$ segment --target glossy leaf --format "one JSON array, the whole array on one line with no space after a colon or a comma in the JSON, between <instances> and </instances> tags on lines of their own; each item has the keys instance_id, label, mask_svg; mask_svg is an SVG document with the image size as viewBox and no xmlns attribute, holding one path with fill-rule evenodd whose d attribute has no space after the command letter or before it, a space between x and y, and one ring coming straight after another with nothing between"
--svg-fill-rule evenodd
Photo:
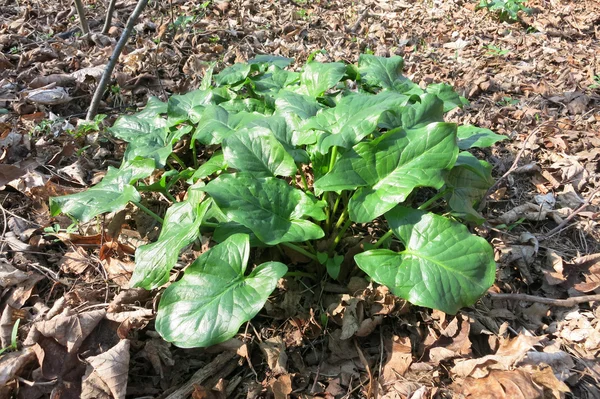
<instances>
[{"instance_id":1,"label":"glossy leaf","mask_svg":"<svg viewBox=\"0 0 600 399\"><path fill-rule=\"evenodd\" d=\"M441 188L444 183L443 172L451 168L455 163L458 153L456 142L456 125L448 123L434 123L419 129L398 129L388 132L374 141L356 145L353 149L343 154L329 173L315 182L315 189L326 191L351 190L358 188L349 203L349 211L351 219L359 223L369 222L403 202L415 187L426 187Z\"/></svg>"},{"instance_id":2,"label":"glossy leaf","mask_svg":"<svg viewBox=\"0 0 600 399\"><path fill-rule=\"evenodd\" d=\"M276 66L272 66L267 69L265 73L251 79L254 86L254 92L260 94L267 94L276 95L279 91L288 86L299 81L299 73L290 71L284 70Z\"/></svg>"},{"instance_id":3,"label":"glossy leaf","mask_svg":"<svg viewBox=\"0 0 600 399\"><path fill-rule=\"evenodd\" d=\"M494 180L491 175L492 166L484 161L480 161L471 154L467 152L461 152L458 156L457 162L445 178L446 183L446 187L449 191L447 196L448 204L452 210L460 216L468 221L480 224L486 220L475 210L474 205L478 203L493 184Z\"/></svg>"},{"instance_id":4,"label":"glossy leaf","mask_svg":"<svg viewBox=\"0 0 600 399\"><path fill-rule=\"evenodd\" d=\"M426 91L436 95L443 101L444 105L444 112L447 112L455 108L461 107L469 102L465 98L458 95L454 90L452 86L442 83L437 84L431 84L427 87Z\"/></svg>"},{"instance_id":5,"label":"glossy leaf","mask_svg":"<svg viewBox=\"0 0 600 399\"><path fill-rule=\"evenodd\" d=\"M309 227L310 222L302 220L307 217L311 217L316 220L322 220L326 217L322 209L324 204L315 200L300 190L293 188L285 180L274 178L259 178L243 173L222 175L210 182L203 188L214 200L217 205L227 216L231 220L243 225L253 231L260 240L266 244L273 245L283 242L303 241L321 238L324 234L320 228ZM303 229L309 235L302 237L297 233L299 229Z\"/></svg>"},{"instance_id":6,"label":"glossy leaf","mask_svg":"<svg viewBox=\"0 0 600 399\"><path fill-rule=\"evenodd\" d=\"M231 167L243 172L247 172L257 177L280 176L293 176L296 172L296 165L291 155L287 153L284 147L270 130L262 127L255 127L248 129L243 129L238 131L224 140L223 145L223 151L226 163Z\"/></svg>"},{"instance_id":7,"label":"glossy leaf","mask_svg":"<svg viewBox=\"0 0 600 399\"><path fill-rule=\"evenodd\" d=\"M175 124L187 121L198 122L205 106L212 103L213 99L213 92L210 90L197 90L181 95L172 95L168 101L168 115L172 120L172 124Z\"/></svg>"},{"instance_id":8,"label":"glossy leaf","mask_svg":"<svg viewBox=\"0 0 600 399\"><path fill-rule=\"evenodd\" d=\"M313 116L315 116L322 107L314 98L304 95L285 90L284 90L279 93L275 102L276 108L281 115L287 115L289 114L297 116L302 120L306 120Z\"/></svg>"},{"instance_id":9,"label":"glossy leaf","mask_svg":"<svg viewBox=\"0 0 600 399\"><path fill-rule=\"evenodd\" d=\"M157 288L169 281L169 273L177 261L180 251L195 240L200 234L200 224L211 202L207 200L200 204L201 196L190 194L188 200L173 204L167 211L161 232L156 242L138 247L135 253L136 265L129 284L134 287L139 287L149 290ZM192 187L189 191L195 191Z\"/></svg>"},{"instance_id":10,"label":"glossy leaf","mask_svg":"<svg viewBox=\"0 0 600 399\"><path fill-rule=\"evenodd\" d=\"M259 113L241 112L230 112L219 105L209 105L203 109L200 122L197 125L196 129L192 136L192 142L197 140L206 145L220 144L225 138L233 134L237 130L247 125L256 120L265 119L264 115Z\"/></svg>"},{"instance_id":11,"label":"glossy leaf","mask_svg":"<svg viewBox=\"0 0 600 399\"><path fill-rule=\"evenodd\" d=\"M150 176L156 167L152 159L140 159L129 162L118 169L110 167L101 182L85 191L65 196L50 198L50 211L53 216L63 213L67 214L81 222L86 222L96 216L106 212L112 212L124 209L129 201L139 202L141 198L138 192L133 185L137 180Z\"/></svg>"},{"instance_id":12,"label":"glossy leaf","mask_svg":"<svg viewBox=\"0 0 600 399\"><path fill-rule=\"evenodd\" d=\"M194 173L192 177L193 180L203 179L219 171L226 169L227 165L224 158L222 151L218 151L213 154L211 158L198 167L198 168Z\"/></svg>"},{"instance_id":13,"label":"glossy leaf","mask_svg":"<svg viewBox=\"0 0 600 399\"><path fill-rule=\"evenodd\" d=\"M453 315L462 307L474 304L494 282L496 269L492 247L482 238L473 235L462 225L437 215L399 206L385 215L396 237L400 239L406 248L401 252L381 249L371 250L355 256L356 264L374 280L389 287L394 294L415 304L440 310Z\"/></svg>"},{"instance_id":14,"label":"glossy leaf","mask_svg":"<svg viewBox=\"0 0 600 399\"><path fill-rule=\"evenodd\" d=\"M174 283L166 289L160 301L156 322L156 329L164 339L180 347L206 347L228 340L236 334L243 323L253 318L261 309L271 293L276 287L278 281L288 270L284 264L277 262L262 263L247 276L245 275L250 249L248 235L236 234L202 254L194 263L187 268L182 279Z\"/></svg>"},{"instance_id":15,"label":"glossy leaf","mask_svg":"<svg viewBox=\"0 0 600 399\"><path fill-rule=\"evenodd\" d=\"M303 93L314 98L321 96L329 89L335 86L344 76L346 72L346 66L342 63L327 63L309 62L304 68L300 76L301 86Z\"/></svg>"},{"instance_id":16,"label":"glossy leaf","mask_svg":"<svg viewBox=\"0 0 600 399\"><path fill-rule=\"evenodd\" d=\"M458 137L458 145L461 150L478 147L479 148L484 148L489 147L498 142L507 139L507 137L502 135L497 134L488 129L478 127L471 125L462 125L458 127L457 135Z\"/></svg>"},{"instance_id":17,"label":"glossy leaf","mask_svg":"<svg viewBox=\"0 0 600 399\"><path fill-rule=\"evenodd\" d=\"M248 61L249 65L256 64L263 64L272 65L276 66L280 68L284 68L291 64L295 59L276 55L264 54L266 55L257 55L253 58Z\"/></svg>"},{"instance_id":18,"label":"glossy leaf","mask_svg":"<svg viewBox=\"0 0 600 399\"><path fill-rule=\"evenodd\" d=\"M245 80L250 73L252 69L252 65L243 63L238 63L224 69L218 74L213 77L217 86L229 85L233 85L241 82Z\"/></svg>"},{"instance_id":19,"label":"glossy leaf","mask_svg":"<svg viewBox=\"0 0 600 399\"><path fill-rule=\"evenodd\" d=\"M322 132L318 142L319 151L326 154L332 146L349 148L361 141L362 139L376 130L379 120L384 113L405 105L409 97L401 94L390 92L385 92L377 95L357 94L347 96L341 99L334 108L322 110L314 117L308 120L303 127L304 130L314 129Z\"/></svg>"},{"instance_id":20,"label":"glossy leaf","mask_svg":"<svg viewBox=\"0 0 600 399\"><path fill-rule=\"evenodd\" d=\"M413 89L417 85L402 75L404 64L403 58L399 56L385 57L381 57L362 53L359 57L358 67L362 80L369 85L384 88L382 89L395 90L403 93Z\"/></svg>"}]
</instances>

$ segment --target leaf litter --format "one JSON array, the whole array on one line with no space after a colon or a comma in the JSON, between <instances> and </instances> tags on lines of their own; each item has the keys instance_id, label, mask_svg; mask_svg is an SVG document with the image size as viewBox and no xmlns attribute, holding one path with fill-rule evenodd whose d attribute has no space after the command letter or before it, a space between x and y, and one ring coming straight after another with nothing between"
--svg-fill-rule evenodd
<instances>
[{"instance_id":1,"label":"leaf litter","mask_svg":"<svg viewBox=\"0 0 600 399\"><path fill-rule=\"evenodd\" d=\"M558 299L599 294L600 232L598 222L599 100L594 78L600 74L598 33L593 29L600 16L597 2L528 1L535 13L521 16L521 24L506 24L468 2L335 2L178 2L146 9L114 75L115 82L102 105L109 116L99 127L101 132L77 130L113 45L135 3L128 1L119 5L109 36L80 37L74 11L60 3L0 5L0 141L0 173L3 235L0 265L2 342L6 347L17 324L17 348L0 355L2 394L33 398L63 393L64 397L94 397L157 396L190 381L197 371L214 364L214 378L201 380L192 391L197 398L230 394L226 397L353 397L420 398L455 394L470 397L599 397L597 355L600 346L598 302L583 303L567 308L490 296L453 317L400 302L381 287L358 282L353 276L348 285L331 286L305 279L287 279L262 313L237 335L248 345L245 361L232 358L221 365L213 352L168 346L154 331L151 294L127 288L131 273L131 251L158 238L157 225L131 208L120 227L136 233L137 238L105 234L114 215L78 227L80 238L95 237L91 242L74 237L69 218L49 216L48 197L66 194L96 182L95 175L120 164L126 147L102 134L118 112L144 106L151 94L160 98L197 88L209 61L218 61L218 69L265 53L293 57L299 66L317 49L316 61L355 61L360 53L404 56L406 75L421 85L447 81L470 100L470 106L452 113L453 120L490 129L513 139L483 152L498 179L517 161L517 166L533 165L527 173L509 173L499 184L482 213L487 221L478 233L495 244L498 273L491 293L524 293ZM100 29L105 4L85 7L92 30ZM179 261L188 264L199 255L188 249ZM58 235L53 229L69 231L70 237Z\"/></svg>"}]
</instances>

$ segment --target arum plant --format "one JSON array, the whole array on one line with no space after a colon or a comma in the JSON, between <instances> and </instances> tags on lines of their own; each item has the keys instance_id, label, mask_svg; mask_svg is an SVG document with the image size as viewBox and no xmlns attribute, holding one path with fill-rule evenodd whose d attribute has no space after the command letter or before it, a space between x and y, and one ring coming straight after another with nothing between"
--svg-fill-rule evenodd
<instances>
[{"instance_id":1,"label":"arum plant","mask_svg":"<svg viewBox=\"0 0 600 399\"><path fill-rule=\"evenodd\" d=\"M474 147L487 147L504 138L486 129L444 122L444 113L467 103L447 84L434 84L422 89L402 75L402 57L384 58L362 54L357 65L309 62L299 72L286 69L292 60L275 56L259 56L247 63L234 65L213 76L212 68L206 73L200 89L181 95L174 95L165 103L151 98L143 112L119 117L111 130L112 135L129 143L120 169L110 169L102 182L84 192L50 199L52 214L65 213L84 223L103 213L124 209L129 202L142 207L142 196L157 190L174 202L164 216L155 216L164 223L158 241L137 248L131 285L151 290L168 285L158 307L156 329L165 339L183 347L210 346L234 336L242 324L256 316L289 267L273 260L248 268L256 247L277 247L301 253L333 279L343 278L340 243L352 227L362 232L374 222L388 227L368 250L355 256L356 266L376 282L388 286L394 294L416 304L454 314L462 307L472 305L493 283L496 270L491 247L484 239L471 234L464 223L477 224L484 220L474 207L493 183L490 165L471 154ZM180 252L200 237L201 232L217 243L189 266L178 281L168 284ZM190 145L188 164L173 152L174 144L185 138ZM158 170L163 170L159 181L150 185L144 182ZM198 151L211 156L197 157Z\"/></svg>"}]
</instances>

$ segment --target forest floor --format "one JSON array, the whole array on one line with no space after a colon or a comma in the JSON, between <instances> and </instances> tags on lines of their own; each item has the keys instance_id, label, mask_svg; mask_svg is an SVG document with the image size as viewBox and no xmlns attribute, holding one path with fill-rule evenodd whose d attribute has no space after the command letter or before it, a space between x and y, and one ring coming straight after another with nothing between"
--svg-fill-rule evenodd
<instances>
[{"instance_id":1,"label":"forest floor","mask_svg":"<svg viewBox=\"0 0 600 399\"><path fill-rule=\"evenodd\" d=\"M0 397L42 398L172 398L184 391L196 398L364 398L600 398L600 227L600 3L596 1L530 0L531 15L520 13L518 22L504 22L473 0L386 1L300 0L151 1L139 20L114 73L114 79L100 107L100 132L81 128L94 89L135 2L119 0L110 33L100 34L108 1L86 0L87 18L93 35L82 37L76 12L65 1L0 0L0 231L0 341L5 351L0 357ZM181 349L164 342L153 328L158 293L128 288L132 259L106 244L103 232L111 226L111 220L66 232L70 219L50 216L47 200L66 186L76 192L97 182L109 165L119 166L123 151L110 152L99 139L119 115L143 108L150 95L163 99L198 88L208 61L216 61L219 69L264 53L293 57L298 68L317 50L316 60L356 62L360 53L404 56L406 77L421 85L437 82L449 83L471 103L450 113L449 120L488 128L509 138L483 153L500 182L482 212L488 222L473 230L493 244L498 267L495 285L477 304L453 316L404 303L361 277L334 283L288 277L253 322L245 324L234 341L207 349ZM120 245L132 249L153 237L131 208L131 221L119 237ZM374 323L369 334L340 339L350 323ZM527 294L531 297L500 297L493 294ZM194 385L181 389L199 369Z\"/></svg>"}]
</instances>

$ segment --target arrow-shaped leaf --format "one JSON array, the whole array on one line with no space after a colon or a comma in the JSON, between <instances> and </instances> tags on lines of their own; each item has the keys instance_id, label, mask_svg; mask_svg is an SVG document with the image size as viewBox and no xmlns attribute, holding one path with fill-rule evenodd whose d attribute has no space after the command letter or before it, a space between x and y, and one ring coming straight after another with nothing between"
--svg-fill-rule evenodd
<instances>
[{"instance_id":1,"label":"arrow-shaped leaf","mask_svg":"<svg viewBox=\"0 0 600 399\"><path fill-rule=\"evenodd\" d=\"M250 248L248 236L244 234L236 234L202 254L186 271L182 279L174 283L166 289L160 301L156 323L156 329L164 339L180 347L207 347L227 340L235 335L243 323L252 319L260 310L276 286L279 279L288 271L284 264L277 262L263 263L245 277Z\"/></svg>"},{"instance_id":2,"label":"arrow-shaped leaf","mask_svg":"<svg viewBox=\"0 0 600 399\"><path fill-rule=\"evenodd\" d=\"M315 189L326 191L350 190L359 188L350 200L349 209L351 219L359 223L366 223L386 212L404 200L417 187L429 187L440 188L444 183L442 172L453 167L459 150L456 144L456 125L448 123L433 123L419 129L396 129L388 132L374 141L356 145L353 149L343 154L336 163L332 171L315 182Z\"/></svg>"},{"instance_id":3,"label":"arrow-shaped leaf","mask_svg":"<svg viewBox=\"0 0 600 399\"><path fill-rule=\"evenodd\" d=\"M434 214L399 206L385 215L395 235L401 240L406 248L400 252L380 249L368 251L354 256L358 266L374 280L389 287L394 294L417 305L438 309L453 315L462 307L474 304L480 296L484 294L494 281L496 269L492 247L482 238L470 234L465 226Z\"/></svg>"},{"instance_id":4,"label":"arrow-shaped leaf","mask_svg":"<svg viewBox=\"0 0 600 399\"><path fill-rule=\"evenodd\" d=\"M323 209L324 204L315 200L300 190L293 188L284 180L270 177L264 178L258 178L246 173L222 175L209 183L203 188L212 198L229 219L243 225L253 231L260 240L269 245L275 245L282 242L306 241L323 237L324 233L318 226L311 227L307 226L314 223L302 219L306 217L311 217L316 220L323 220L325 216ZM301 237L297 232L300 227L308 235Z\"/></svg>"}]
</instances>

